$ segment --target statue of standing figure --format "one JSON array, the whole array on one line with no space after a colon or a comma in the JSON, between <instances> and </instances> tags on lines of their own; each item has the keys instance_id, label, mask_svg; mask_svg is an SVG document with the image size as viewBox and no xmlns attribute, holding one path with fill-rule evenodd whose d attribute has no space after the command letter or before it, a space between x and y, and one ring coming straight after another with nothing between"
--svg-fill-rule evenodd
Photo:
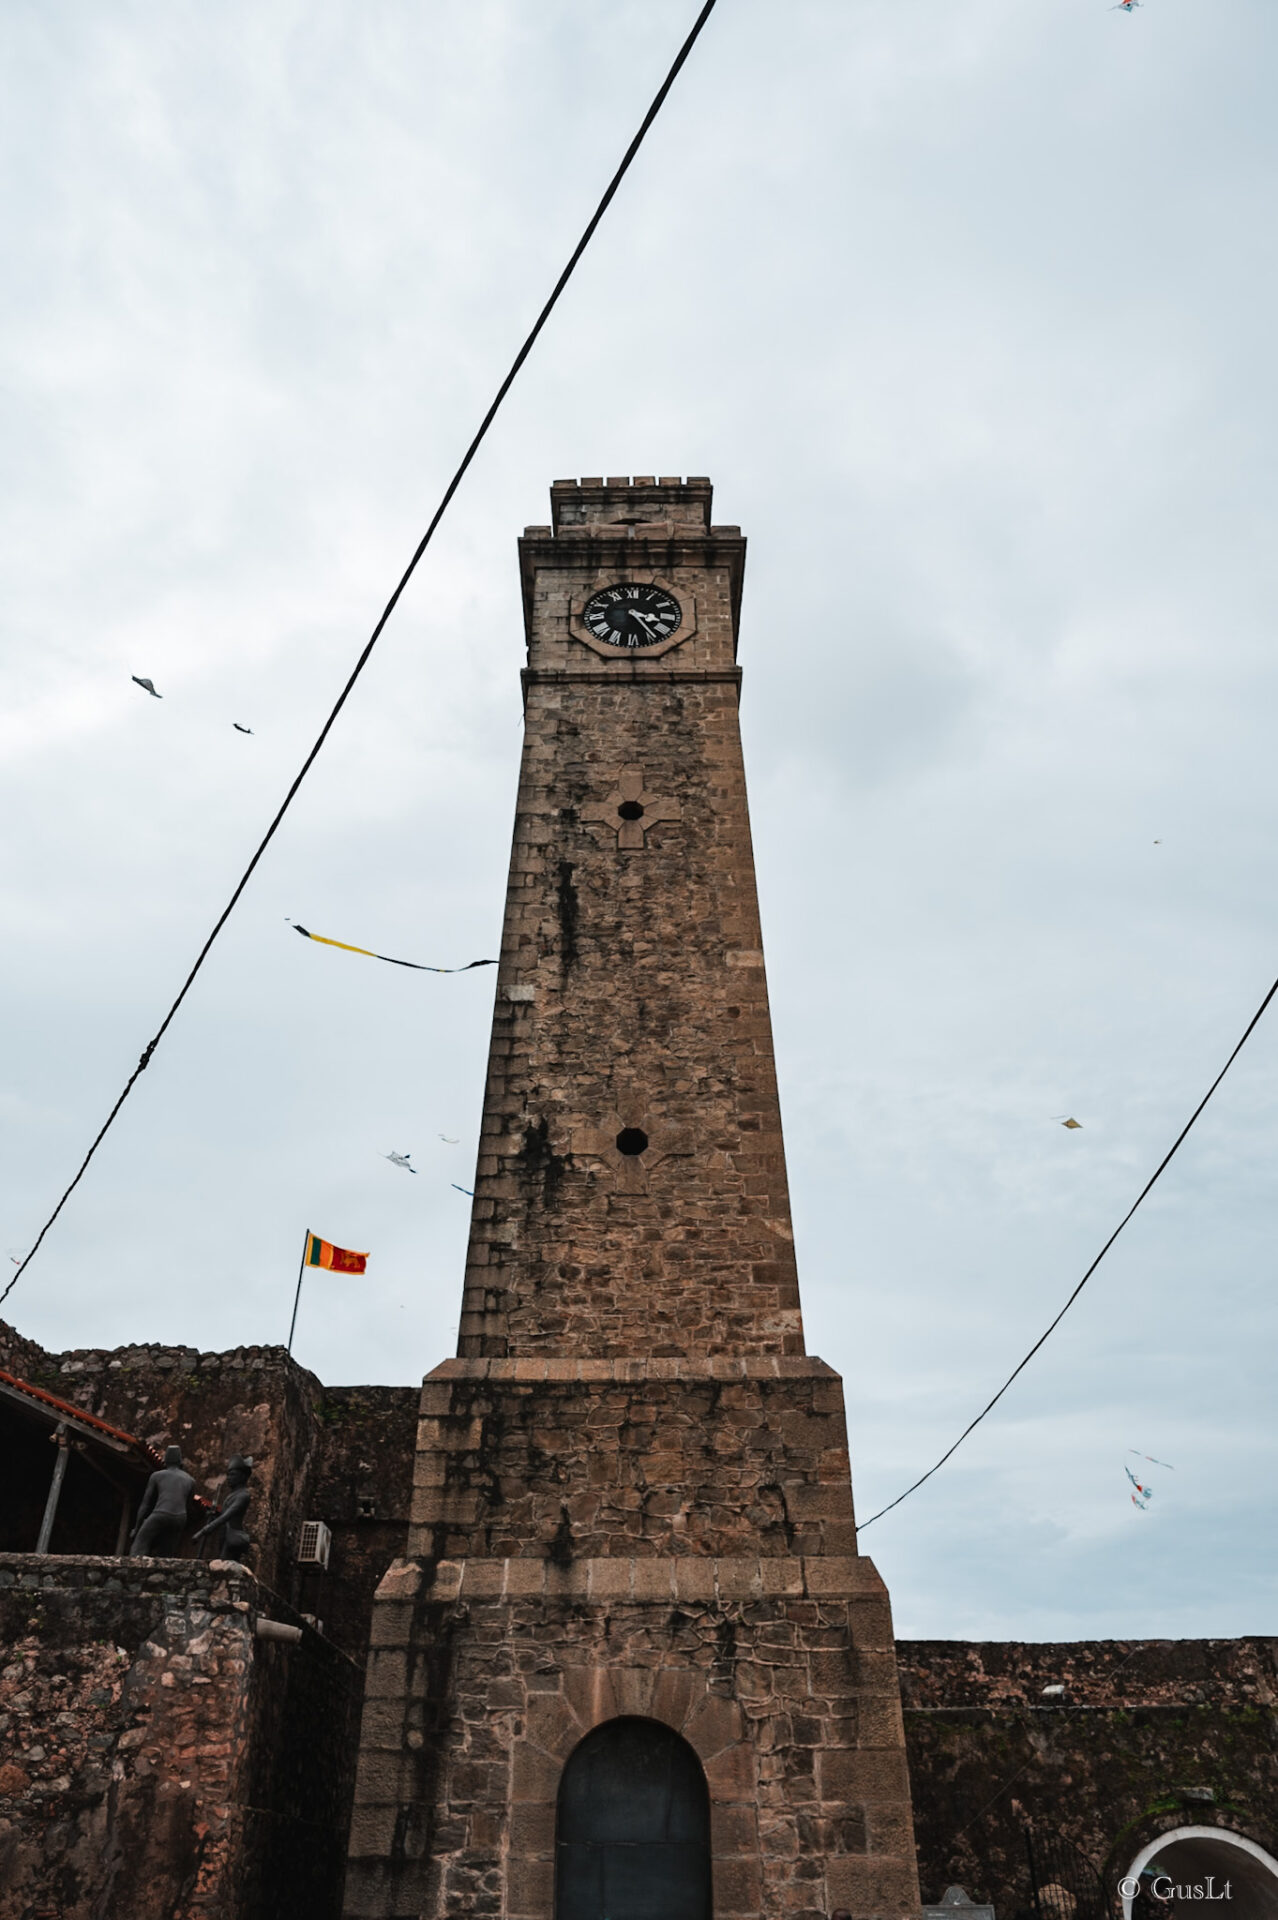
<instances>
[{"instance_id":1,"label":"statue of standing figure","mask_svg":"<svg viewBox=\"0 0 1278 1920\"><path fill-rule=\"evenodd\" d=\"M193 1536L196 1543L224 1529L224 1536L220 1556L244 1563L251 1548L251 1540L243 1524L252 1496L249 1484L253 1464L251 1458L235 1455L228 1463L226 1478L218 1513Z\"/></svg>"},{"instance_id":2,"label":"statue of standing figure","mask_svg":"<svg viewBox=\"0 0 1278 1920\"><path fill-rule=\"evenodd\" d=\"M131 1556L177 1557L188 1520L190 1499L194 1489L194 1478L183 1469L180 1447L171 1446L166 1449L163 1467L150 1476L138 1509L137 1523L129 1550Z\"/></svg>"}]
</instances>

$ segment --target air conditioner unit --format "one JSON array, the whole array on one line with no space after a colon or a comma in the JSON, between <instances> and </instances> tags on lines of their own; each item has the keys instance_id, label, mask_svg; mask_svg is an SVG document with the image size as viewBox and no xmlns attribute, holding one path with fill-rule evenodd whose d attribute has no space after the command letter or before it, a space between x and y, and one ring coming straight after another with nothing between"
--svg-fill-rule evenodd
<instances>
[{"instance_id":1,"label":"air conditioner unit","mask_svg":"<svg viewBox=\"0 0 1278 1920\"><path fill-rule=\"evenodd\" d=\"M315 1566L328 1569L331 1544L331 1531L323 1521L312 1520L302 1524L297 1560L299 1564Z\"/></svg>"}]
</instances>

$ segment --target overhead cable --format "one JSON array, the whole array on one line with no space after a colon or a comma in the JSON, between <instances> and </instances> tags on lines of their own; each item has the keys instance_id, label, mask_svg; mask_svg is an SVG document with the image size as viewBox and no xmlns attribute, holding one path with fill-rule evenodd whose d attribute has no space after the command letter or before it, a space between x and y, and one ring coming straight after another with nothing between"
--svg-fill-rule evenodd
<instances>
[{"instance_id":1,"label":"overhead cable","mask_svg":"<svg viewBox=\"0 0 1278 1920\"><path fill-rule=\"evenodd\" d=\"M647 135L717 2L705 1L557 281L515 357L442 496L426 530L410 558L315 741L190 970L180 990L143 1053L77 1171L0 1297L1 1305L28 1266L76 1187L172 1022L324 744L477 453L509 391L556 306Z\"/></svg>"},{"instance_id":2,"label":"overhead cable","mask_svg":"<svg viewBox=\"0 0 1278 1920\"><path fill-rule=\"evenodd\" d=\"M995 1406L1053 1333L1173 1159L1218 1088L1278 990L1278 980L1274 981L1230 1055L1185 1125L1127 1212L1110 1235L1057 1314L993 1396L934 1465L899 1495L857 1527L860 1532L897 1507L939 1471Z\"/></svg>"}]
</instances>

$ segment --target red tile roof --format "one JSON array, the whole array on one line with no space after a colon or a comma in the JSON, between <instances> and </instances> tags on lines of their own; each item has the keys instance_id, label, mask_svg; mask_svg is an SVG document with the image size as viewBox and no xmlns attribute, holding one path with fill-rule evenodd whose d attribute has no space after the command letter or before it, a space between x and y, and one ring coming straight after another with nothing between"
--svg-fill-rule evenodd
<instances>
[{"instance_id":1,"label":"red tile roof","mask_svg":"<svg viewBox=\"0 0 1278 1920\"><path fill-rule=\"evenodd\" d=\"M102 1420L83 1409L5 1371L0 1368L0 1382L49 1407L61 1415L135 1448L158 1466L163 1464L162 1458L155 1448L137 1437Z\"/></svg>"}]
</instances>

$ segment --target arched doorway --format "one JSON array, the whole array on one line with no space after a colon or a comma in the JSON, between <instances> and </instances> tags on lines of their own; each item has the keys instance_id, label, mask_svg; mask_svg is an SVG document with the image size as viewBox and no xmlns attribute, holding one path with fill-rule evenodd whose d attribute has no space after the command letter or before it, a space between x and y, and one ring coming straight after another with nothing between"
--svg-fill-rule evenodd
<instances>
[{"instance_id":1,"label":"arched doorway","mask_svg":"<svg viewBox=\"0 0 1278 1920\"><path fill-rule=\"evenodd\" d=\"M662 1722L628 1716L604 1723L581 1740L565 1765L559 1791L556 1836L556 1920L711 1920L710 1796L700 1762L691 1746Z\"/></svg>"},{"instance_id":2,"label":"arched doorway","mask_svg":"<svg viewBox=\"0 0 1278 1920\"><path fill-rule=\"evenodd\" d=\"M1140 1850L1120 1884L1125 1920L1142 1911L1137 1898L1137 1881L1158 1878L1157 1890L1170 1902L1160 1909L1172 1920L1215 1913L1245 1915L1247 1920L1278 1920L1278 1861L1253 1841L1223 1828L1211 1826L1187 1826L1164 1834ZM1228 1896L1221 1890L1228 1884Z\"/></svg>"}]
</instances>

